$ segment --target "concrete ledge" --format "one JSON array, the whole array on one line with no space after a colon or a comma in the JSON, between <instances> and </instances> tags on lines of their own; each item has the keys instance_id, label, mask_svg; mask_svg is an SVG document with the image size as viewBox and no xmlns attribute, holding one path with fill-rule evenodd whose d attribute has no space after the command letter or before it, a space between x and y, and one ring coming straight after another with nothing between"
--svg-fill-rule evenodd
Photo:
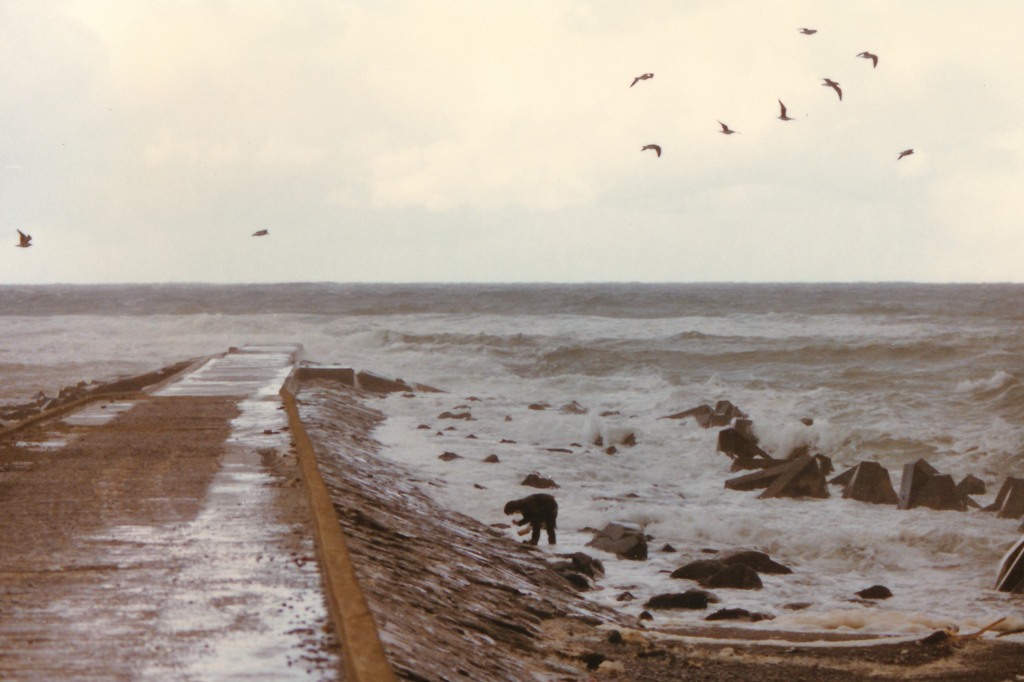
<instances>
[{"instance_id":1,"label":"concrete ledge","mask_svg":"<svg viewBox=\"0 0 1024 682\"><path fill-rule=\"evenodd\" d=\"M293 373L280 394L286 408L311 509L316 544L327 595L328 609L337 629L338 638L341 644L345 670L345 679L349 682L393 682L397 678L386 658L373 617L359 584L344 536L326 485L320 473L314 450L299 416L293 393L289 390L297 373Z\"/></svg>"},{"instance_id":2,"label":"concrete ledge","mask_svg":"<svg viewBox=\"0 0 1024 682\"><path fill-rule=\"evenodd\" d=\"M105 392L92 394L44 411L26 418L14 424L0 429L0 438L14 434L36 424L50 420L79 409L93 402L104 400L132 400L145 399L151 397L139 391L130 392Z\"/></svg>"}]
</instances>

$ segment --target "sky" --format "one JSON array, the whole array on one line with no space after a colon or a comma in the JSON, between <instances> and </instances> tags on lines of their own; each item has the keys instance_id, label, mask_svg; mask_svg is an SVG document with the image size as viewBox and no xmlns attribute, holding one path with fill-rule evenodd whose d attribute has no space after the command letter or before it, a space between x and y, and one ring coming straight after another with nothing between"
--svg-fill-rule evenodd
<instances>
[{"instance_id":1,"label":"sky","mask_svg":"<svg viewBox=\"0 0 1024 682\"><path fill-rule=\"evenodd\" d=\"M693 1L541 0L366 0L0 0L0 247L0 284L172 282L861 282L1020 282L1024 280L1024 44L1024 4L1019 0ZM15 248L19 229L33 236L30 249ZM844 97L822 83L825 77L839 82ZM794 121L778 120L780 99ZM878 68L858 53L878 54ZM721 135L720 120L738 133ZM661 157L641 146L660 144Z\"/></svg>"}]
</instances>

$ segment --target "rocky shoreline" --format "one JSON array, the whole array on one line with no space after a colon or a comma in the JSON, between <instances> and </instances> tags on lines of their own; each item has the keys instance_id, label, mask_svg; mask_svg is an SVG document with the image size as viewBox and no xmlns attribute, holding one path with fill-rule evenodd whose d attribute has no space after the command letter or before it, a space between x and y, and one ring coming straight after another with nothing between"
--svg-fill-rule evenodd
<instances>
[{"instance_id":1,"label":"rocky shoreline","mask_svg":"<svg viewBox=\"0 0 1024 682\"><path fill-rule=\"evenodd\" d=\"M470 518L439 506L431 497L429 483L374 455L379 447L371 432L385 416L364 406L359 391L328 381L309 381L299 393L300 412L316 448L368 600L375 615L390 660L401 678L417 680L477 679L729 680L855 680L859 679L1004 680L1024 657L1024 644L987 637L966 637L941 633L918 640L908 638L825 642L812 634L753 631L736 628L696 628L669 632L645 628L610 610L598 608L581 597L565 568L572 556L549 562L544 554L524 546Z\"/></svg>"}]
</instances>

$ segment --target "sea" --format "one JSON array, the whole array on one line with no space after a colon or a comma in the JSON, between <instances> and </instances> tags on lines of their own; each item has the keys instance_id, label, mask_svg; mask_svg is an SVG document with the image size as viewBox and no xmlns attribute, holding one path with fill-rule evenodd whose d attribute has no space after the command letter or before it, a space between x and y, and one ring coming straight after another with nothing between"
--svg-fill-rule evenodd
<instances>
[{"instance_id":1,"label":"sea","mask_svg":"<svg viewBox=\"0 0 1024 682\"><path fill-rule=\"evenodd\" d=\"M297 283L246 285L185 284L0 286L0 403L24 402L82 381L115 379L247 344L302 343L307 362L352 367L435 387L444 392L370 399L389 418L376 430L382 455L424 482L439 502L521 540L502 511L506 501L539 491L520 484L532 472L553 480L559 508L557 544L537 546L549 559L580 550L602 560L605 570L586 597L637 619L650 596L698 587L669 573L686 563L736 549L757 549L793 570L790 575L762 575L762 590L714 589L718 608L740 608L774 617L750 628L916 637L948 626L967 633L1003 618L1000 629L1024 628L1024 597L993 590L1000 559L1021 534L1020 521L981 511L906 510L845 499L833 484L829 499L759 499L759 493L728 490L731 459L716 451L717 430L666 415L727 399L749 415L762 449L779 458L801 445L832 459L837 474L865 460L883 464L899 492L904 465L922 459L957 481L974 474L988 486L974 501L986 507L1007 477L1024 477L1024 286L1012 284L371 284ZM647 561L620 559L586 546L595 531L612 522L634 524L650 538ZM656 611L652 627L703 625L709 611ZM894 596L885 600L861 600L855 593L875 585L886 585ZM445 411L470 418L441 418Z\"/></svg>"}]
</instances>

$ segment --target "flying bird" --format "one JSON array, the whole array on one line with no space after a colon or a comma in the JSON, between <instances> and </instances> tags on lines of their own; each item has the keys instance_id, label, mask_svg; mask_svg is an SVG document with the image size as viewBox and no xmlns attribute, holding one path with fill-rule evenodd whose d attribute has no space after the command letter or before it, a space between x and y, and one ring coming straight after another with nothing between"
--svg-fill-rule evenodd
<instances>
[{"instance_id":1,"label":"flying bird","mask_svg":"<svg viewBox=\"0 0 1024 682\"><path fill-rule=\"evenodd\" d=\"M632 82L630 87L632 87L639 81L648 79L653 78L654 74L652 73L645 73L636 77Z\"/></svg>"},{"instance_id":2,"label":"flying bird","mask_svg":"<svg viewBox=\"0 0 1024 682\"><path fill-rule=\"evenodd\" d=\"M19 235L19 242L15 247L27 248L31 246L31 242L32 236L24 233L19 229L17 231Z\"/></svg>"},{"instance_id":3,"label":"flying bird","mask_svg":"<svg viewBox=\"0 0 1024 682\"><path fill-rule=\"evenodd\" d=\"M800 32L805 35L812 35L816 33L818 29L804 28L800 28L799 31Z\"/></svg>"},{"instance_id":4,"label":"flying bird","mask_svg":"<svg viewBox=\"0 0 1024 682\"><path fill-rule=\"evenodd\" d=\"M660 159L661 153L661 147L656 144L649 144L642 147L640 151L649 150L654 150Z\"/></svg>"},{"instance_id":5,"label":"flying bird","mask_svg":"<svg viewBox=\"0 0 1024 682\"><path fill-rule=\"evenodd\" d=\"M824 83L821 85L833 88L837 92L840 102L842 99L842 91L839 86L839 83L834 81L829 78L824 78Z\"/></svg>"},{"instance_id":6,"label":"flying bird","mask_svg":"<svg viewBox=\"0 0 1024 682\"><path fill-rule=\"evenodd\" d=\"M914 149L908 149L899 153L897 160L899 160L906 156L910 155L914 153Z\"/></svg>"},{"instance_id":7,"label":"flying bird","mask_svg":"<svg viewBox=\"0 0 1024 682\"><path fill-rule=\"evenodd\" d=\"M858 54L857 57L868 59L871 59L873 63L873 68L877 67L878 60L878 56L869 52L865 51Z\"/></svg>"},{"instance_id":8,"label":"flying bird","mask_svg":"<svg viewBox=\"0 0 1024 682\"><path fill-rule=\"evenodd\" d=\"M778 118L784 121L796 120L791 117L787 117L787 109L785 105L779 100L778 100L781 110L781 112Z\"/></svg>"},{"instance_id":9,"label":"flying bird","mask_svg":"<svg viewBox=\"0 0 1024 682\"><path fill-rule=\"evenodd\" d=\"M269 231L266 229L262 229L253 233L252 236L256 237L260 237L269 235Z\"/></svg>"},{"instance_id":10,"label":"flying bird","mask_svg":"<svg viewBox=\"0 0 1024 682\"><path fill-rule=\"evenodd\" d=\"M724 123L718 121L722 129L720 133L728 135L734 134L734 133L738 132L731 129Z\"/></svg>"}]
</instances>

